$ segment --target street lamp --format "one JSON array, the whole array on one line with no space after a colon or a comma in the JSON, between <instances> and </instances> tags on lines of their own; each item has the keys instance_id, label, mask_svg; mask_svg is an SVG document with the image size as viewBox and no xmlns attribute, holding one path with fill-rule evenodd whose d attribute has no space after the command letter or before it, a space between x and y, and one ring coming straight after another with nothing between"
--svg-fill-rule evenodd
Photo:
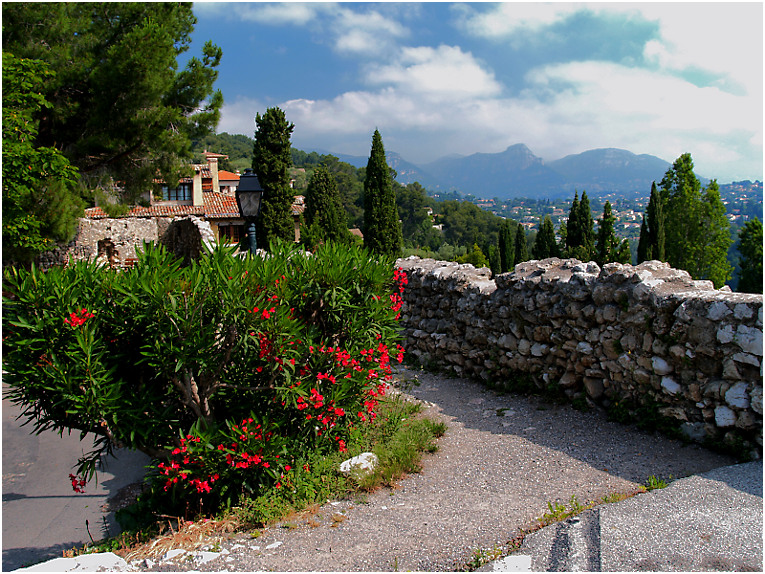
<instances>
[{"instance_id":1,"label":"street lamp","mask_svg":"<svg viewBox=\"0 0 765 574\"><path fill-rule=\"evenodd\" d=\"M249 250L252 255L256 254L257 249L255 221L260 213L261 202L264 191L259 181L257 175L248 167L241 176L235 193L239 209L247 224L246 230L249 246Z\"/></svg>"}]
</instances>

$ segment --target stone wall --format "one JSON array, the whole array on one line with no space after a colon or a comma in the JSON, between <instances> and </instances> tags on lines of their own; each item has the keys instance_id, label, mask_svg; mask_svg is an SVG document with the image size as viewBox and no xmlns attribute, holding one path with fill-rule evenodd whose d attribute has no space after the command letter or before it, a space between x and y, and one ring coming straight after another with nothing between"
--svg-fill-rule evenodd
<instances>
[{"instance_id":1,"label":"stone wall","mask_svg":"<svg viewBox=\"0 0 765 574\"><path fill-rule=\"evenodd\" d=\"M762 295L732 293L727 287L716 291L709 281L693 281L687 272L670 268L666 263L654 261L635 266L616 264L599 265L555 258L519 264L514 271L492 278L489 269L413 257L396 262L409 275L402 320L407 349L424 363L434 362L464 376L477 377L499 384L527 374L539 388L560 389L570 398L607 408L652 404L664 416L679 420L686 435L695 440L713 439L762 446Z\"/></svg>"},{"instance_id":2,"label":"stone wall","mask_svg":"<svg viewBox=\"0 0 765 574\"><path fill-rule=\"evenodd\" d=\"M216 239L209 223L195 216L173 218L110 218L98 219L80 218L77 237L69 244L44 253L37 258L36 263L43 270L55 265L63 265L69 261L102 259L113 264L118 264L136 256L136 249L141 249L144 242L161 243L187 263L192 259L198 258L204 244L213 245Z\"/></svg>"}]
</instances>

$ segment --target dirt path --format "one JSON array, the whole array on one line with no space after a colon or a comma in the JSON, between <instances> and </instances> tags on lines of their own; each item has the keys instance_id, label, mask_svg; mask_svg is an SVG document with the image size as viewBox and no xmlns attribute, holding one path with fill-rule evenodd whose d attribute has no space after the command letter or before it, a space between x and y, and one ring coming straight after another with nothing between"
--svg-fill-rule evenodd
<instances>
[{"instance_id":1,"label":"dirt path","mask_svg":"<svg viewBox=\"0 0 765 574\"><path fill-rule=\"evenodd\" d=\"M344 501L326 504L317 513L266 529L258 538L238 536L221 544L222 555L202 564L183 557L142 570L253 571L369 571L413 570L442 571L463 568L477 550L502 546L548 510L548 502L568 503L573 495L582 503L613 493L633 492L651 475L677 478L734 463L733 459L605 420L601 413L581 413L568 406L552 406L536 398L499 395L475 383L402 368L398 378L418 381L409 394L428 403L427 412L448 422L448 431L439 441L439 452L424 457L422 473L404 478L394 490L384 489L357 501Z\"/></svg>"}]
</instances>

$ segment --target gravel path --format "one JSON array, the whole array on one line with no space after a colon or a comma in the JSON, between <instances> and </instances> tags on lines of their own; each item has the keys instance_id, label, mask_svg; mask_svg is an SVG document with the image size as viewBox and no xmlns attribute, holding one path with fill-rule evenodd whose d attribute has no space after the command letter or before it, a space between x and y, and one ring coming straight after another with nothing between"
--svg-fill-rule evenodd
<instances>
[{"instance_id":1,"label":"gravel path","mask_svg":"<svg viewBox=\"0 0 765 574\"><path fill-rule=\"evenodd\" d=\"M548 502L568 503L573 495L582 503L613 493L632 493L652 475L678 478L734 463L730 458L606 420L597 412L581 413L568 406L550 405L539 399L497 394L475 382L401 368L397 378L417 382L409 393L427 404L425 412L448 423L448 431L439 441L439 452L424 457L422 472L402 479L394 489L384 489L355 501L348 500L326 504L316 513L290 519L288 523L267 528L258 538L239 535L221 543L221 555L205 555L210 561L191 560L188 553L171 561L147 565L140 570L253 571L379 571L403 570L447 571L463 568L478 549L501 547L548 510Z\"/></svg>"}]
</instances>

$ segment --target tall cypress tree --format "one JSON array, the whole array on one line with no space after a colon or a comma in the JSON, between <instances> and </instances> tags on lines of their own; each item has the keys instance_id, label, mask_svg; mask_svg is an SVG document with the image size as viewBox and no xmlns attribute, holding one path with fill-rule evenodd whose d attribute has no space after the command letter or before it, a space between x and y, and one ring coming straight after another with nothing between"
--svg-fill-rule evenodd
<instances>
[{"instance_id":1,"label":"tall cypress tree","mask_svg":"<svg viewBox=\"0 0 765 574\"><path fill-rule=\"evenodd\" d=\"M756 218L746 222L739 232L739 248L742 258L740 268L740 279L737 290L741 292L752 293L763 293L763 230L761 221Z\"/></svg>"},{"instance_id":2,"label":"tall cypress tree","mask_svg":"<svg viewBox=\"0 0 765 574\"><path fill-rule=\"evenodd\" d=\"M391 171L386 161L383 143L379 131L375 130L373 136L371 154L367 165L366 176L364 183L364 222L363 226L364 244L370 251L394 258L400 255L402 243L402 233L392 183Z\"/></svg>"},{"instance_id":3,"label":"tall cypress tree","mask_svg":"<svg viewBox=\"0 0 765 574\"><path fill-rule=\"evenodd\" d=\"M574 257L574 250L582 244L582 238L581 225L579 220L580 216L578 193L579 192L575 191L575 196L569 213L569 217L566 226L566 251L568 257Z\"/></svg>"},{"instance_id":4,"label":"tall cypress tree","mask_svg":"<svg viewBox=\"0 0 765 574\"><path fill-rule=\"evenodd\" d=\"M598 239L595 257L595 261L600 265L611 262L616 261L617 239L614 232L615 217L613 216L610 201L606 201L604 208L603 215L598 228Z\"/></svg>"},{"instance_id":5,"label":"tall cypress tree","mask_svg":"<svg viewBox=\"0 0 765 574\"><path fill-rule=\"evenodd\" d=\"M648 243L650 249L649 258L654 260L665 261L666 257L665 246L665 224L661 196L654 181L653 183L647 211Z\"/></svg>"},{"instance_id":6,"label":"tall cypress tree","mask_svg":"<svg viewBox=\"0 0 765 574\"><path fill-rule=\"evenodd\" d=\"M325 165L321 165L315 169L307 187L305 197L306 205L304 214L306 230L303 243L309 248L326 241L341 242L346 240L348 235L345 219L345 212L340 202L336 183L334 178Z\"/></svg>"},{"instance_id":7,"label":"tall cypress tree","mask_svg":"<svg viewBox=\"0 0 765 574\"><path fill-rule=\"evenodd\" d=\"M283 111L277 107L268 109L264 115L256 114L256 129L253 153L253 168L264 191L261 203L261 211L257 229L257 240L259 246L267 249L273 239L279 238L292 243L295 238L295 229L291 208L293 201L293 194L289 184L289 168L292 164L290 138L295 125L288 122Z\"/></svg>"},{"instance_id":8,"label":"tall cypress tree","mask_svg":"<svg viewBox=\"0 0 765 574\"><path fill-rule=\"evenodd\" d=\"M516 229L515 246L515 250L514 265L524 262L529 260L526 236L523 226L524 225L518 224Z\"/></svg>"},{"instance_id":9,"label":"tall cypress tree","mask_svg":"<svg viewBox=\"0 0 765 574\"><path fill-rule=\"evenodd\" d=\"M545 216L539 232L536 237L532 250L532 254L534 258L539 260L554 257L559 257L560 253L555 238L555 234L552 221L549 216Z\"/></svg>"},{"instance_id":10,"label":"tall cypress tree","mask_svg":"<svg viewBox=\"0 0 765 574\"><path fill-rule=\"evenodd\" d=\"M643 214L637 252L637 264L650 260L652 251L649 243L649 239L646 214Z\"/></svg>"},{"instance_id":11,"label":"tall cypress tree","mask_svg":"<svg viewBox=\"0 0 765 574\"><path fill-rule=\"evenodd\" d=\"M501 274L513 269L515 256L515 242L509 220L504 220L499 227L499 237L498 242Z\"/></svg>"},{"instance_id":12,"label":"tall cypress tree","mask_svg":"<svg viewBox=\"0 0 765 574\"><path fill-rule=\"evenodd\" d=\"M575 256L585 262L593 259L595 248L594 222L592 216L589 200L584 190L579 205L579 213L578 222L580 226L581 239L580 248Z\"/></svg>"}]
</instances>

